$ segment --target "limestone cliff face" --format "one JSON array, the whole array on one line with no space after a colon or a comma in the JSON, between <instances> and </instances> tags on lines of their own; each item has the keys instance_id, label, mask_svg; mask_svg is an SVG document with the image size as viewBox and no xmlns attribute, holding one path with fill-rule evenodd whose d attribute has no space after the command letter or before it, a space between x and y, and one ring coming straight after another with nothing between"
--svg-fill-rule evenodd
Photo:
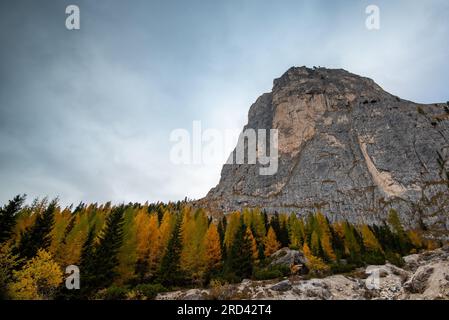
<instances>
[{"instance_id":1,"label":"limestone cliff face","mask_svg":"<svg viewBox=\"0 0 449 320\"><path fill-rule=\"evenodd\" d=\"M264 94L250 107L247 128L260 129L279 129L279 165L277 173L271 176L259 175L259 165L224 165L219 184L200 202L221 211L227 212L245 207L260 207L270 211L306 213L319 209L333 219L347 219L353 222L375 223L384 219L390 208L397 209L405 223L414 224L421 223L443 230L449 229L449 188L442 172L438 154L447 159L449 154L449 107L445 104L422 105L401 99L386 92L372 80L352 74L344 70L312 69L303 67L290 69L282 76L274 81L273 92Z\"/></svg>"}]
</instances>

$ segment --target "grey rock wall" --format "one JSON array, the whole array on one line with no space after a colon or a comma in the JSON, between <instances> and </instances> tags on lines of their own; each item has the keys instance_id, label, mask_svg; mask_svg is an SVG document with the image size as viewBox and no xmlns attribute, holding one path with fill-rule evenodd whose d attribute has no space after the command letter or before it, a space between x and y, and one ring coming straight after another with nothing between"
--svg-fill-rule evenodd
<instances>
[{"instance_id":1,"label":"grey rock wall","mask_svg":"<svg viewBox=\"0 0 449 320\"><path fill-rule=\"evenodd\" d=\"M228 212L246 207L259 207L272 212L295 212L300 215L321 209L331 220L346 219L352 222L378 223L386 217L390 208L396 208L404 223L410 225L424 224L437 230L445 230L449 224L449 189L438 160L438 152L445 160L449 158L449 106L445 103L425 105L403 100L386 92L372 80L352 74L344 70L298 68L294 67L274 81L272 92L263 94L250 108L246 128L261 129L279 129L279 165L277 173L271 176L259 175L259 165L237 164L223 166L220 182L200 203L218 211Z\"/></svg>"}]
</instances>

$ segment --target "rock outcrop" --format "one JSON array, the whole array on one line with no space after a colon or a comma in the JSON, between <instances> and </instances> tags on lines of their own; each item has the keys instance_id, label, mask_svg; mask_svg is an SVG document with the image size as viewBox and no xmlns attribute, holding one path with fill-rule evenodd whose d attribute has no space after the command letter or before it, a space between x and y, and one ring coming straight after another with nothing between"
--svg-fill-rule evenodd
<instances>
[{"instance_id":1,"label":"rock outcrop","mask_svg":"<svg viewBox=\"0 0 449 320\"><path fill-rule=\"evenodd\" d=\"M158 294L157 299L265 299L298 300L323 300L374 299L381 300L414 299L449 299L449 246L436 250L404 257L405 265L401 268L388 264L380 266L369 266L365 269L357 270L350 275L335 275L320 279L314 279L306 280L301 277L292 277L288 279L267 281L256 281L244 280L241 284L225 285L211 289L195 289Z\"/></svg>"},{"instance_id":2,"label":"rock outcrop","mask_svg":"<svg viewBox=\"0 0 449 320\"><path fill-rule=\"evenodd\" d=\"M449 190L447 178L442 169L448 169L449 147L449 107L446 103L434 104L419 104L404 100L386 92L372 80L352 74L344 70L332 70L320 68L293 67L275 81L272 92L264 94L250 107L247 124L244 129L278 129L278 169L275 175L259 175L259 168L265 166L260 164L224 164L220 181L199 204L220 212L227 212L245 207L259 207L271 212L295 212L305 214L319 209L332 220L345 219L354 223L378 223L384 220L390 208L397 209L403 222L411 226L423 224L435 230L446 231L449 227Z\"/></svg>"}]
</instances>

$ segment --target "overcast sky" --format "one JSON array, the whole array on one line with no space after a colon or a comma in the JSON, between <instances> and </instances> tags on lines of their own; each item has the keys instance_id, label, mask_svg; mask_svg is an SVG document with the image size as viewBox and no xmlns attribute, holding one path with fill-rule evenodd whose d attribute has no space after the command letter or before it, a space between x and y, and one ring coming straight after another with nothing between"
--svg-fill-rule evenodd
<instances>
[{"instance_id":1,"label":"overcast sky","mask_svg":"<svg viewBox=\"0 0 449 320\"><path fill-rule=\"evenodd\" d=\"M5 0L0 2L0 203L19 193L26 193L29 197L58 196L65 205L82 201L96 202L162 201L202 197L218 182L221 165L176 165L169 162L170 132L177 128L191 129L193 120L201 120L203 128L243 128L249 107L260 94L271 90L273 80L292 66L321 66L344 69L373 79L386 90L405 99L428 103L449 101L449 0L403 1L342 1L182 0L177 1L59 0ZM65 28L65 7L70 4L77 4L81 11L81 30L70 31ZM380 7L380 31L370 31L365 26L365 9L371 3Z\"/></svg>"}]
</instances>

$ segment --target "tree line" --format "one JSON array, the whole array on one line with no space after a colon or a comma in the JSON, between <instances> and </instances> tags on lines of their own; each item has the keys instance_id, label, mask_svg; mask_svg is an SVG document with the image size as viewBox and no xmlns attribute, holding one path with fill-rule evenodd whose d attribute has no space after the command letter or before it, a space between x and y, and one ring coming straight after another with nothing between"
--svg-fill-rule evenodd
<instances>
[{"instance_id":1,"label":"tree line","mask_svg":"<svg viewBox=\"0 0 449 320\"><path fill-rule=\"evenodd\" d=\"M324 276L332 273L345 272L366 264L383 264L387 260L398 265L402 263L402 256L419 250L436 248L439 244L423 238L421 230L405 230L396 211L391 210L387 220L381 225L355 225L344 221L331 223L321 212L300 216L295 213L269 215L260 209L245 209L228 214L217 220L210 218L205 210L193 208L188 202L153 203L120 205L104 204L83 204L62 208L56 200L35 200L29 205L24 205L25 196L17 196L0 209L0 298L19 299L33 299L152 298L159 292L173 288L207 286L214 283L237 282L245 278L266 279L289 275L291 270L285 267L270 267L271 255L285 246L303 252L306 259L306 268L310 276ZM70 264L80 267L80 290L68 290L64 284L64 268Z\"/></svg>"}]
</instances>

